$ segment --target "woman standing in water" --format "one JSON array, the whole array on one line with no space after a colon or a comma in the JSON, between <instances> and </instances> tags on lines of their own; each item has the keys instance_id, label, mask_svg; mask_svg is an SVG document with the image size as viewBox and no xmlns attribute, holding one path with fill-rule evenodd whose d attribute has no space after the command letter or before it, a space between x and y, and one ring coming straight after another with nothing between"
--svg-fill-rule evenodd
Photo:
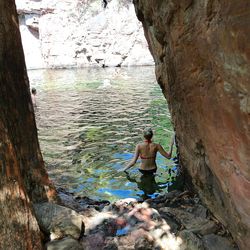
<instances>
[{"instance_id":1,"label":"woman standing in water","mask_svg":"<svg viewBox=\"0 0 250 250\"><path fill-rule=\"evenodd\" d=\"M35 88L32 88L31 91L31 98L33 106L36 107L36 96L37 92Z\"/></svg>"},{"instance_id":2,"label":"woman standing in water","mask_svg":"<svg viewBox=\"0 0 250 250\"><path fill-rule=\"evenodd\" d=\"M139 171L143 174L152 174L156 172L157 168L156 162L156 158L157 152L161 152L159 153L166 158L170 159L172 154L173 147L174 141L174 136L173 138L170 145L170 151L166 152L160 144L157 144L152 142L153 132L151 128L148 128L144 130L143 135L145 139L146 140L142 143L137 144L135 151L135 155L131 161L123 170L124 171L128 170L130 168L135 165L136 162L139 157L141 158L141 164L139 168Z\"/></svg>"}]
</instances>

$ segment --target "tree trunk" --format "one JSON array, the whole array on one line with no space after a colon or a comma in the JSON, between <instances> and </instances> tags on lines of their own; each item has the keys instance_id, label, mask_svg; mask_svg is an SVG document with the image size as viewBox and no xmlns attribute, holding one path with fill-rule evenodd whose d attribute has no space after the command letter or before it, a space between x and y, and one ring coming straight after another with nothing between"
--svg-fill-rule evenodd
<instances>
[{"instance_id":1,"label":"tree trunk","mask_svg":"<svg viewBox=\"0 0 250 250\"><path fill-rule=\"evenodd\" d=\"M38 202L52 198L55 194L54 190L48 178L44 165L39 146L33 108L30 95L29 86L22 47L17 14L14 0L0 0L0 176L0 250L15 249L42 249L40 231L32 207L32 202Z\"/></svg>"}]
</instances>

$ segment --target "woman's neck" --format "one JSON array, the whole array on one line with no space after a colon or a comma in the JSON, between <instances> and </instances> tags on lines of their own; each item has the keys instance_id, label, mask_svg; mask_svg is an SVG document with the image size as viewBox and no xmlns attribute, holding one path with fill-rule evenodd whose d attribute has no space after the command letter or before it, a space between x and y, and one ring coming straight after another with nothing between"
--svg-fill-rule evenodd
<instances>
[{"instance_id":1,"label":"woman's neck","mask_svg":"<svg viewBox=\"0 0 250 250\"><path fill-rule=\"evenodd\" d=\"M147 143L152 143L152 140L150 139L146 140L143 141Z\"/></svg>"}]
</instances>

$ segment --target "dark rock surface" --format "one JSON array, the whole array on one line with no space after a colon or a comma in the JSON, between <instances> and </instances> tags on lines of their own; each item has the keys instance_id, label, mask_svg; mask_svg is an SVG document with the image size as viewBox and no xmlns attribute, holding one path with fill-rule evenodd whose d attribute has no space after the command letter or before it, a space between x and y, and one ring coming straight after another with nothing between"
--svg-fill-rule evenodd
<instances>
[{"instance_id":1,"label":"dark rock surface","mask_svg":"<svg viewBox=\"0 0 250 250\"><path fill-rule=\"evenodd\" d=\"M237 249L236 247L231 244L230 243L228 240L220 236L212 234L204 236L202 240L205 248L207 250L219 250L224 249L229 250L233 250Z\"/></svg>"}]
</instances>

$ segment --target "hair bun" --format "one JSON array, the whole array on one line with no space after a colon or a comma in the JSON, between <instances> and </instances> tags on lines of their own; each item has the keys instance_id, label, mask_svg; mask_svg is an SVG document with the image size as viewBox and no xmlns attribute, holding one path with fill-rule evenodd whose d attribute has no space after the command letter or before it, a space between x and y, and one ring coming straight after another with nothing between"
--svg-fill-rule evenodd
<instances>
[{"instance_id":1,"label":"hair bun","mask_svg":"<svg viewBox=\"0 0 250 250\"><path fill-rule=\"evenodd\" d=\"M152 136L153 134L153 132L151 128L145 128L143 132L144 136Z\"/></svg>"}]
</instances>

